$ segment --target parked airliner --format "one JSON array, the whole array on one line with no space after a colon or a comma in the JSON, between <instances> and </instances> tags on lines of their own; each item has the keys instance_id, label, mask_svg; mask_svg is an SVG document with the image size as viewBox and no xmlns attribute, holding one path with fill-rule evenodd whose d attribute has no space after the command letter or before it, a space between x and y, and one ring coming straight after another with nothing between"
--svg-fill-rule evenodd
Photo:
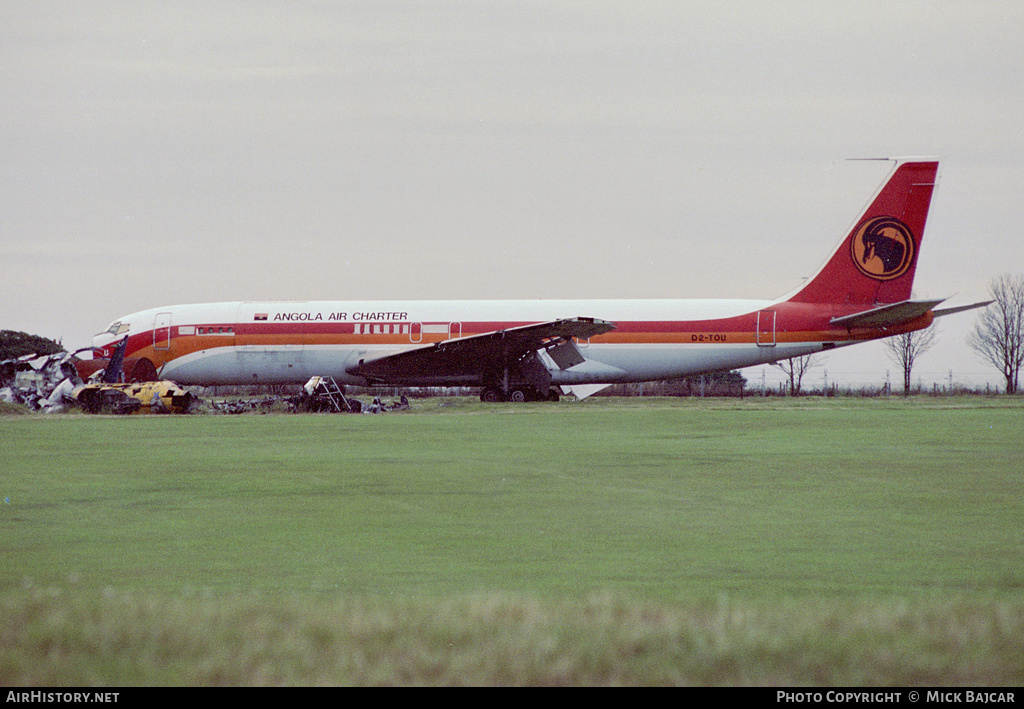
<instances>
[{"instance_id":1,"label":"parked airliner","mask_svg":"<svg viewBox=\"0 0 1024 709\"><path fill-rule=\"evenodd\" d=\"M984 304L935 311L941 300L911 300L911 290L939 163L933 159L895 159L892 173L816 275L795 291L777 300L607 300L232 302L161 307L123 316L94 338L94 357L109 357L127 336L126 358L148 360L146 369L183 385L219 385L303 383L314 375L334 377L339 383L364 386L477 386L484 401L553 399L566 392L582 398L613 383L659 380L762 364L925 328L937 317Z\"/></svg>"}]
</instances>

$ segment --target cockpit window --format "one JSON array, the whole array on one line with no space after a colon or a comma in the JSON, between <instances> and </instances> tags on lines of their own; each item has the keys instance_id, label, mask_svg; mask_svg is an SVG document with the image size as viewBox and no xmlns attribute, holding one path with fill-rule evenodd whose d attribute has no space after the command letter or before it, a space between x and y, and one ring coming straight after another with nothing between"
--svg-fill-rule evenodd
<instances>
[{"instance_id":1,"label":"cockpit window","mask_svg":"<svg viewBox=\"0 0 1024 709\"><path fill-rule=\"evenodd\" d=\"M128 333L129 329L129 323L122 323L121 321L113 322L106 332L113 335L120 335Z\"/></svg>"}]
</instances>

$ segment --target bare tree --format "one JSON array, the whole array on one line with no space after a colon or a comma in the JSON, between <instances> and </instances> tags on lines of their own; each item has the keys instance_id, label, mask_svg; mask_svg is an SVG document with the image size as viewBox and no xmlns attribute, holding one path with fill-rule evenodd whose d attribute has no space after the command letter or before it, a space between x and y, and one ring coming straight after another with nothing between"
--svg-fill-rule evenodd
<instances>
[{"instance_id":1,"label":"bare tree","mask_svg":"<svg viewBox=\"0 0 1024 709\"><path fill-rule=\"evenodd\" d=\"M913 367L917 359L935 344L936 332L933 325L925 329L903 333L886 339L885 343L890 359L903 369L904 396L909 395L911 387L911 376Z\"/></svg>"},{"instance_id":2,"label":"bare tree","mask_svg":"<svg viewBox=\"0 0 1024 709\"><path fill-rule=\"evenodd\" d=\"M819 366L814 353L772 363L772 365L781 369L789 377L790 393L791 397L800 395L802 378L811 367Z\"/></svg>"},{"instance_id":3,"label":"bare tree","mask_svg":"<svg viewBox=\"0 0 1024 709\"><path fill-rule=\"evenodd\" d=\"M974 329L967 338L968 344L980 355L999 369L1005 379L1007 394L1018 392L1019 371L1024 363L1024 276L1005 274L991 281L990 290L994 302L981 311Z\"/></svg>"}]
</instances>

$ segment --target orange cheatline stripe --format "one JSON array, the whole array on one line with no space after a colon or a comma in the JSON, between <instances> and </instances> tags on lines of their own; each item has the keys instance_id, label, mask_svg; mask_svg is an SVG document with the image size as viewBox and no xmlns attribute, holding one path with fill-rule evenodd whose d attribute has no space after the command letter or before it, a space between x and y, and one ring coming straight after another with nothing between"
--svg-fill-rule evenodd
<instances>
[{"instance_id":1,"label":"orange cheatline stripe","mask_svg":"<svg viewBox=\"0 0 1024 709\"><path fill-rule=\"evenodd\" d=\"M175 358L203 350L225 347L296 346L366 346L396 347L432 344L449 339L440 334L424 334L419 342L412 342L407 334L391 334L357 335L340 333L309 335L298 338L293 334L273 335L269 334L214 337L204 336L178 336L173 338L170 351L147 346L132 353L134 357L147 357L155 361L165 362L168 351ZM613 332L589 339L591 344L658 345L712 345L753 344L757 341L755 332ZM877 333L870 331L849 333L845 330L807 331L777 332L771 341L775 343L825 342L839 342L872 338Z\"/></svg>"}]
</instances>

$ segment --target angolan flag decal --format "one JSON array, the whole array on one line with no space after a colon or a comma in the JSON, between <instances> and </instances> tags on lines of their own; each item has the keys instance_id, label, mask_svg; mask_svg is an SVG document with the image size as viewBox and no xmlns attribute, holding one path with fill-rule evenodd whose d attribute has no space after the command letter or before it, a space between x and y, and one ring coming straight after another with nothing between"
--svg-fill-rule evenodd
<instances>
[{"instance_id":1,"label":"angolan flag decal","mask_svg":"<svg viewBox=\"0 0 1024 709\"><path fill-rule=\"evenodd\" d=\"M254 316L254 321L267 321L268 319L268 313L256 313Z\"/></svg>"}]
</instances>

